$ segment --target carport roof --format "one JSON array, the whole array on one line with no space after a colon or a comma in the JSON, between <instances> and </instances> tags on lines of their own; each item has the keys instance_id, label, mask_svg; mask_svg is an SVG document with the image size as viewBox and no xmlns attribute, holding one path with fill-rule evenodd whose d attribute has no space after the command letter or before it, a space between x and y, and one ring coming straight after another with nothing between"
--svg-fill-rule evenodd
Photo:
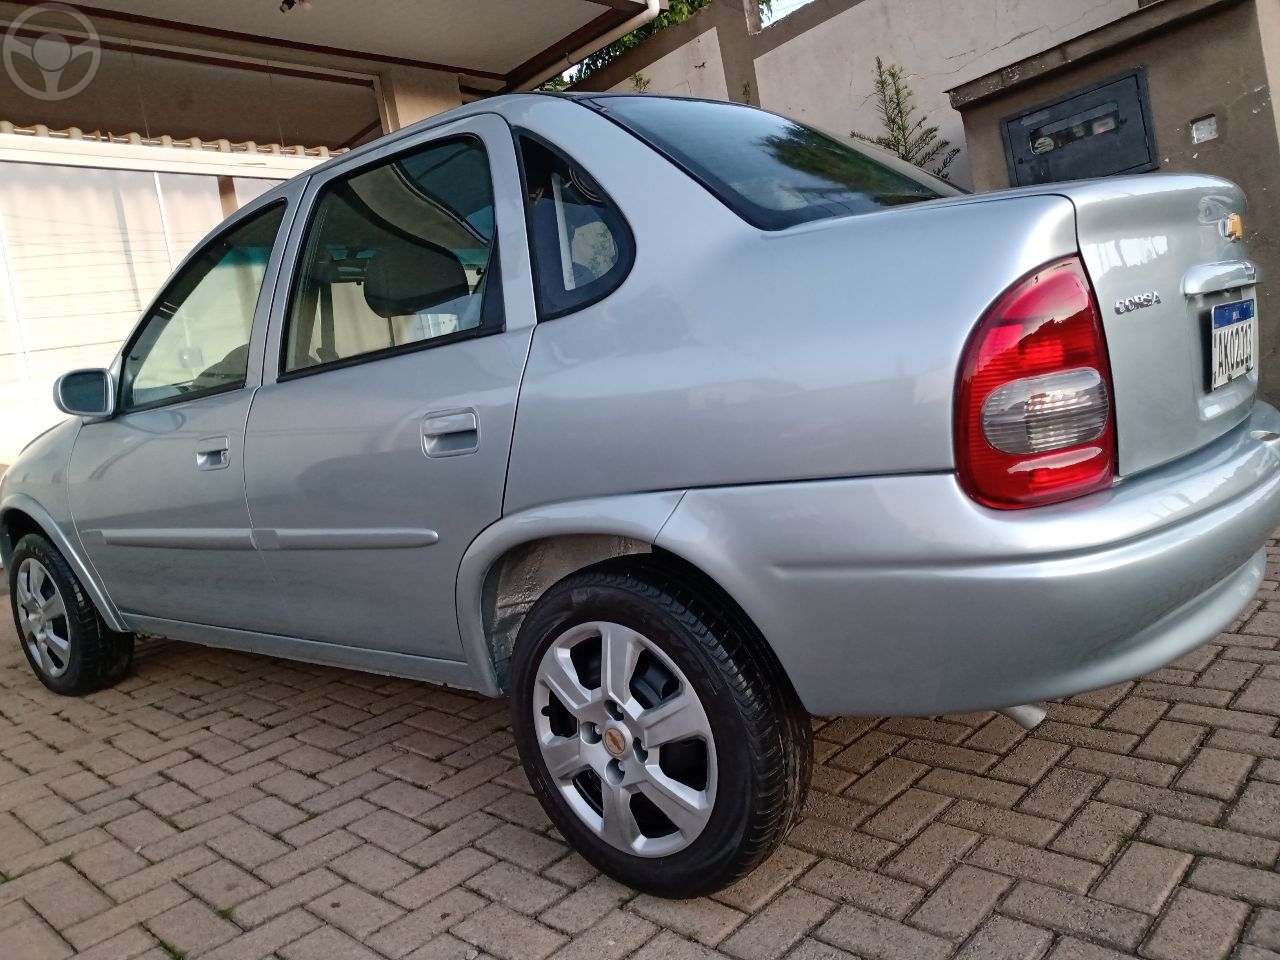
<instances>
[{"instance_id":1,"label":"carport roof","mask_svg":"<svg viewBox=\"0 0 1280 960\"><path fill-rule=\"evenodd\" d=\"M266 42L285 47L339 54L454 73L484 92L513 89L564 60L567 53L591 43L645 10L644 0L313 0L282 14L280 0L217 0L213 3L184 0L178 17L174 0L94 0L76 7L95 21L181 28L227 39Z\"/></svg>"}]
</instances>

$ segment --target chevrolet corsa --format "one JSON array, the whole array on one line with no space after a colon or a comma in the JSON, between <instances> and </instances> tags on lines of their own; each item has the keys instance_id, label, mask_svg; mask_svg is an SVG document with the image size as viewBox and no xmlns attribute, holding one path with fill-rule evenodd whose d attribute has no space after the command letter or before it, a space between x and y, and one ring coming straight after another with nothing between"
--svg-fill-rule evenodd
<instances>
[{"instance_id":1,"label":"chevrolet corsa","mask_svg":"<svg viewBox=\"0 0 1280 960\"><path fill-rule=\"evenodd\" d=\"M706 894L743 877L778 845L803 805L811 758L810 714L936 714L998 707L1034 724L1037 701L1124 681L1174 660L1224 629L1250 601L1264 570L1264 542L1280 518L1280 414L1257 400L1255 273L1239 237L1244 198L1232 183L1197 175L1157 175L966 196L906 164L748 106L658 97L521 95L485 100L392 135L282 185L239 211L189 256L147 311L110 369L69 372L54 389L68 420L28 445L0 490L0 538L20 640L37 678L57 693L86 694L123 677L137 635L153 635L509 695L516 744L535 791L560 833L597 867L639 889L675 897Z\"/></svg>"}]
</instances>

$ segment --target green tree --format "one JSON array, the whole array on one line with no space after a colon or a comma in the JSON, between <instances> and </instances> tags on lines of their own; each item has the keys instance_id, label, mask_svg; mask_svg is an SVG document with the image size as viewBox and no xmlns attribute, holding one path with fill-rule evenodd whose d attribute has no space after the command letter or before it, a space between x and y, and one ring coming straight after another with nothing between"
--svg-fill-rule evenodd
<instances>
[{"instance_id":1,"label":"green tree","mask_svg":"<svg viewBox=\"0 0 1280 960\"><path fill-rule=\"evenodd\" d=\"M626 52L663 29L683 22L692 16L700 9L708 5L712 0L670 0L668 9L660 14L656 19L583 59L571 73L569 82L576 82L596 72L616 60ZM762 12L770 11L773 0L758 0Z\"/></svg>"},{"instance_id":2,"label":"green tree","mask_svg":"<svg viewBox=\"0 0 1280 960\"><path fill-rule=\"evenodd\" d=\"M928 124L927 117L915 117L914 93L904 80L904 68L897 64L886 66L878 56L875 62L875 87L877 107L885 132L875 137L853 130L851 137L881 146L905 160L925 169L944 180L949 179L948 169L960 153L960 148L951 146L949 141L939 136L939 127Z\"/></svg>"}]
</instances>

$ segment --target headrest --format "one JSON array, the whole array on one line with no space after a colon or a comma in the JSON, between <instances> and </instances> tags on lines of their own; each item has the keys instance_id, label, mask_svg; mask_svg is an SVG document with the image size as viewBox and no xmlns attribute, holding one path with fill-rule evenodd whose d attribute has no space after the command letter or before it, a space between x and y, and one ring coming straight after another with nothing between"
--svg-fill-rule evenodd
<instances>
[{"instance_id":1,"label":"headrest","mask_svg":"<svg viewBox=\"0 0 1280 960\"><path fill-rule=\"evenodd\" d=\"M470 290L465 269L457 256L444 248L423 242L414 244L398 239L370 257L365 276L365 297L370 309L383 318L412 315L435 306L466 296Z\"/></svg>"}]
</instances>

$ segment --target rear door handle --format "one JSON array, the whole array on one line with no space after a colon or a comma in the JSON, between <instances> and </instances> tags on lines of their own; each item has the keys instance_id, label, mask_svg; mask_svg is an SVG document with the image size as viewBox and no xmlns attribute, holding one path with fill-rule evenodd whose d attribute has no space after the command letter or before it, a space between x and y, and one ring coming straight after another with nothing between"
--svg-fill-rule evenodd
<instances>
[{"instance_id":1,"label":"rear door handle","mask_svg":"<svg viewBox=\"0 0 1280 960\"><path fill-rule=\"evenodd\" d=\"M229 441L227 437L218 437L204 438L198 442L196 456L197 469L204 471L226 469L229 465Z\"/></svg>"},{"instance_id":2,"label":"rear door handle","mask_svg":"<svg viewBox=\"0 0 1280 960\"><path fill-rule=\"evenodd\" d=\"M424 419L422 428L424 453L431 458L451 457L473 453L478 449L480 437L478 416L475 409L430 412Z\"/></svg>"}]
</instances>

